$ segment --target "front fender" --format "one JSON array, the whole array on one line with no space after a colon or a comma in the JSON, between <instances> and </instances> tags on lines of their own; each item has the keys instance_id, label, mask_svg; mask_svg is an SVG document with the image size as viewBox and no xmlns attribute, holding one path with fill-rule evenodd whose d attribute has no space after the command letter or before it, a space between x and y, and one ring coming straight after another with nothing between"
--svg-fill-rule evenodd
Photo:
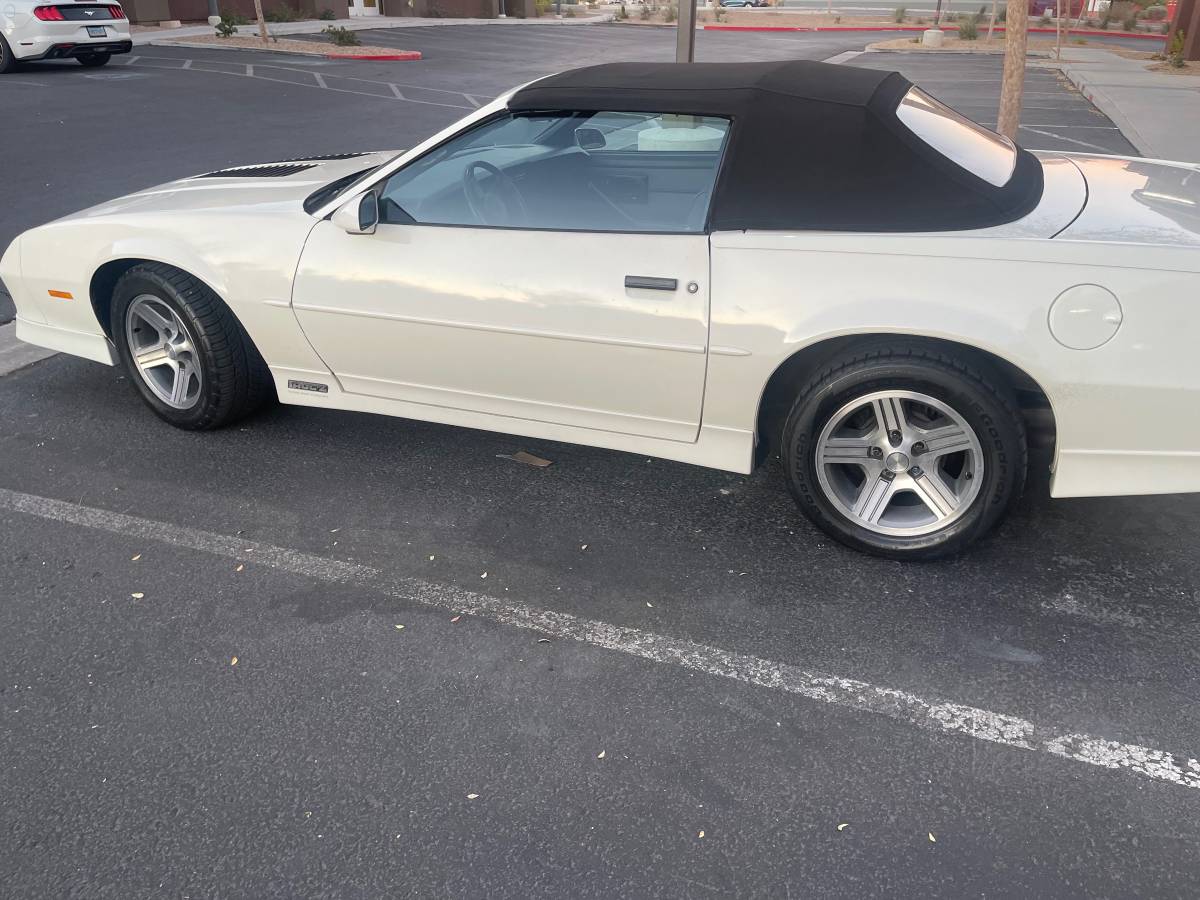
<instances>
[{"instance_id":1,"label":"front fender","mask_svg":"<svg viewBox=\"0 0 1200 900\"><path fill-rule=\"evenodd\" d=\"M22 238L21 292L33 301L45 325L105 340L109 338L95 309L109 302L105 285L94 279L105 265L146 261L168 264L202 280L226 303L270 366L321 370L325 369L301 331L290 306L294 274L305 239L316 221L307 215L220 217L201 213L187 216L131 216L126 219L65 219L25 233ZM98 297L92 297L93 286L100 288Z\"/></svg>"}]
</instances>

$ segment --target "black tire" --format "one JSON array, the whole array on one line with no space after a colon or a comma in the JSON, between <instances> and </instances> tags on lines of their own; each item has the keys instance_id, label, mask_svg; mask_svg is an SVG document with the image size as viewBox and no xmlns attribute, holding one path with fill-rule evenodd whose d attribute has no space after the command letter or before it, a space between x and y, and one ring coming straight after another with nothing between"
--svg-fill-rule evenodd
<instances>
[{"instance_id":1,"label":"black tire","mask_svg":"<svg viewBox=\"0 0 1200 900\"><path fill-rule=\"evenodd\" d=\"M185 272L162 263L146 263L132 267L116 282L111 301L111 332L120 357L131 381L143 399L158 416L176 427L189 430L208 430L223 427L252 413L275 398L274 384L268 368L252 341L223 301L205 283ZM196 347L195 359L203 376L198 396L188 409L178 409L164 403L149 387L133 359L126 332L126 315L131 302L143 295L149 295L161 301L179 314Z\"/></svg>"},{"instance_id":2,"label":"black tire","mask_svg":"<svg viewBox=\"0 0 1200 900\"><path fill-rule=\"evenodd\" d=\"M86 68L95 68L103 66L107 64L111 58L111 54L105 53L97 53L87 56L82 56L77 58L79 63Z\"/></svg>"},{"instance_id":3,"label":"black tire","mask_svg":"<svg viewBox=\"0 0 1200 900\"><path fill-rule=\"evenodd\" d=\"M820 371L798 394L784 427L781 453L789 488L799 507L811 521L836 540L861 551L893 559L928 559L956 554L987 533L1002 519L1023 489L1027 466L1026 430L1012 390L986 362L948 354L939 347L918 341L892 341L863 346ZM913 391L935 399L955 410L975 432L982 452L984 473L977 493L964 512L940 530L920 535L890 535L871 530L839 510L821 485L818 475L817 450L818 438L835 413L859 397L885 390Z\"/></svg>"},{"instance_id":4,"label":"black tire","mask_svg":"<svg viewBox=\"0 0 1200 900\"><path fill-rule=\"evenodd\" d=\"M16 70L19 65L4 37L0 34L0 74L7 74Z\"/></svg>"}]
</instances>

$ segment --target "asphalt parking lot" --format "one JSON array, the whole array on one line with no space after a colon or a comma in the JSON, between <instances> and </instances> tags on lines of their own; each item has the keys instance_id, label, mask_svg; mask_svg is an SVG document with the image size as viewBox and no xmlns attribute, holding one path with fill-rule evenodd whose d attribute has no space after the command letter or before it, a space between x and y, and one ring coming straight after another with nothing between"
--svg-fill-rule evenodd
<instances>
[{"instance_id":1,"label":"asphalt parking lot","mask_svg":"<svg viewBox=\"0 0 1200 900\"><path fill-rule=\"evenodd\" d=\"M624 454L384 418L281 407L220 433L180 433L151 416L119 371L60 355L0 378L0 755L4 768L2 897L244 896L249 897L1195 897L1200 890L1200 706L1199 497L1047 500L1044 457L1016 515L969 557L908 566L866 558L822 539L793 508L776 463L745 477ZM141 186L226 165L359 147L405 147L509 85L566 65L611 58L670 58L669 32L612 28L488 29L459 26L404 37L429 57L423 64L339 63L153 47L102 73L71 66L32 67L0 83L0 110L22 133L0 132L0 150L14 178L0 212L0 244L28 225ZM1032 146L1127 151L1116 131L1055 77L1036 72L1025 101ZM927 60L879 54L855 62L895 66L984 122L996 63L969 58L933 70ZM855 46L840 38L701 34L700 58L828 57ZM502 457L524 448L554 462L541 470Z\"/></svg>"}]
</instances>

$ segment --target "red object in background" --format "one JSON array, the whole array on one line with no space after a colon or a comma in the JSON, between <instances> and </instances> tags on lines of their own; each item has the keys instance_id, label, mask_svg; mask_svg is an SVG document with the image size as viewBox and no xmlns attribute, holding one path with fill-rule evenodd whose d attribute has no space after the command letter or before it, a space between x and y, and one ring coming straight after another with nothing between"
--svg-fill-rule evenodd
<instances>
[{"instance_id":1,"label":"red object in background","mask_svg":"<svg viewBox=\"0 0 1200 900\"><path fill-rule=\"evenodd\" d=\"M1040 18L1045 12L1055 17L1057 10L1057 0L1029 0L1029 14L1031 18ZM1062 0L1064 15L1074 19L1082 16L1085 6L1085 0Z\"/></svg>"},{"instance_id":2,"label":"red object in background","mask_svg":"<svg viewBox=\"0 0 1200 900\"><path fill-rule=\"evenodd\" d=\"M1166 6L1167 12L1166 20L1169 24L1174 21L1178 4L1178 0L1167 0Z\"/></svg>"}]
</instances>

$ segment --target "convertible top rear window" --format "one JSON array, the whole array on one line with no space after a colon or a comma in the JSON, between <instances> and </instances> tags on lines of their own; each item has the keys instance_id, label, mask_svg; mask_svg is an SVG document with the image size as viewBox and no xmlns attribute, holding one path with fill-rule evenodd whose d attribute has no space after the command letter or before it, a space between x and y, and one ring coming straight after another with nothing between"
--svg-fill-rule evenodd
<instances>
[{"instance_id":1,"label":"convertible top rear window","mask_svg":"<svg viewBox=\"0 0 1200 900\"><path fill-rule=\"evenodd\" d=\"M1017 148L1012 142L997 133L987 130L914 87L902 99L897 109L897 117L921 139L954 162L997 187L1003 187L1012 176L1017 162Z\"/></svg>"},{"instance_id":2,"label":"convertible top rear window","mask_svg":"<svg viewBox=\"0 0 1200 900\"><path fill-rule=\"evenodd\" d=\"M577 69L537 81L515 92L508 101L509 110L654 111L729 118L733 124L710 215L712 230L912 232L979 229L1014 221L1028 214L1040 201L1044 184L1041 164L1032 154L976 126L917 91L903 114L897 111L914 86L897 72L793 60L767 63L616 63Z\"/></svg>"}]
</instances>

